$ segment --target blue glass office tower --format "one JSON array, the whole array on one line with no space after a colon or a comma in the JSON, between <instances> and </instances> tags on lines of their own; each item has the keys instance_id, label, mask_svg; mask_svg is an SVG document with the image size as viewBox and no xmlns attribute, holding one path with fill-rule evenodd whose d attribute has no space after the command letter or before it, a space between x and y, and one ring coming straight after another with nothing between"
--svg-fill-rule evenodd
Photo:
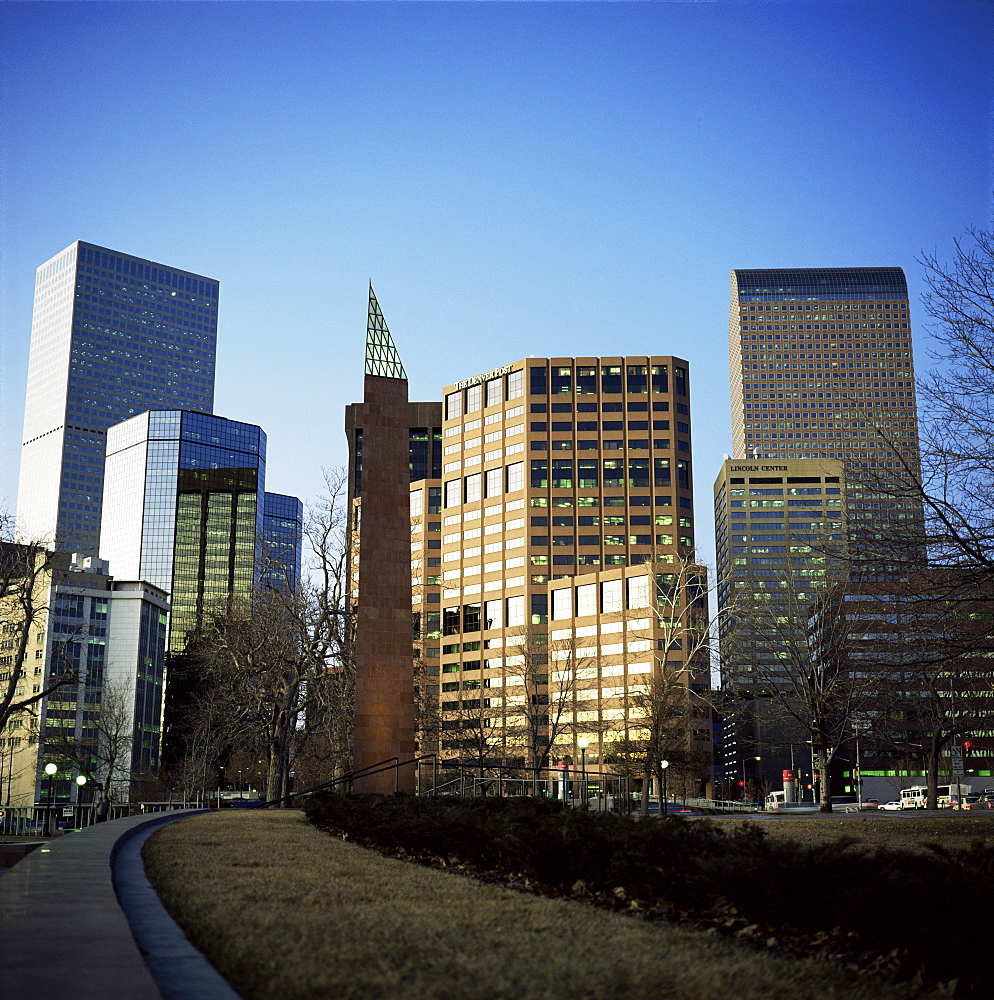
<instances>
[{"instance_id":1,"label":"blue glass office tower","mask_svg":"<svg viewBox=\"0 0 994 1000\"><path fill-rule=\"evenodd\" d=\"M300 578L303 525L303 505L298 498L281 494L265 493L262 529L262 582L271 586L287 586L294 588L299 584Z\"/></svg>"},{"instance_id":2,"label":"blue glass office tower","mask_svg":"<svg viewBox=\"0 0 994 1000\"><path fill-rule=\"evenodd\" d=\"M116 575L144 579L170 593L172 608L169 639L170 653L179 652L206 608L230 595L250 593L260 573L266 537L276 540L289 561L287 573L295 583L299 565L300 507L296 498L271 496L268 505L265 490L266 434L257 426L207 414L176 410L147 412L108 429L106 484L102 553Z\"/></svg>"},{"instance_id":3,"label":"blue glass office tower","mask_svg":"<svg viewBox=\"0 0 994 1000\"><path fill-rule=\"evenodd\" d=\"M107 427L150 409L170 408L211 412L213 404L218 285L214 279L78 241L38 268L36 278L17 511L21 536L46 541L83 555L97 555L99 547Z\"/></svg>"},{"instance_id":4,"label":"blue glass office tower","mask_svg":"<svg viewBox=\"0 0 994 1000\"><path fill-rule=\"evenodd\" d=\"M177 410L147 412L109 428L107 435L106 490L101 551L118 576L145 580L171 594L164 732L171 753L183 743L182 729L190 699L198 685L197 663L184 655L188 642L206 613L232 596L248 596L259 581L299 582L302 510L298 499L265 492L266 434L257 426L207 414Z\"/></svg>"}]
</instances>

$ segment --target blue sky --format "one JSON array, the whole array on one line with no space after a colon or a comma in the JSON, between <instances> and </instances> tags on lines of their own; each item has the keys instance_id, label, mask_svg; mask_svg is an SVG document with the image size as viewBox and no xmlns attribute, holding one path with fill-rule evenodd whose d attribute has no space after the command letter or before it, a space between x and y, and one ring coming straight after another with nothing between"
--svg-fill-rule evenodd
<instances>
[{"instance_id":1,"label":"blue sky","mask_svg":"<svg viewBox=\"0 0 994 1000\"><path fill-rule=\"evenodd\" d=\"M734 267L902 265L918 298L923 250L946 256L967 226L990 227L994 8L986 2L768 2L708 3L0 3L0 393L0 497L14 504L35 267L78 238L215 277L221 282L216 413L259 424L269 433L268 489L312 498L320 491L321 467L344 464L343 406L361 397L366 284L371 279L410 377L412 399L438 399L441 386L527 355L677 354L691 362L698 519L708 524L711 484L729 444L727 352L728 273ZM913 301L918 370L927 367L928 331Z\"/></svg>"}]
</instances>

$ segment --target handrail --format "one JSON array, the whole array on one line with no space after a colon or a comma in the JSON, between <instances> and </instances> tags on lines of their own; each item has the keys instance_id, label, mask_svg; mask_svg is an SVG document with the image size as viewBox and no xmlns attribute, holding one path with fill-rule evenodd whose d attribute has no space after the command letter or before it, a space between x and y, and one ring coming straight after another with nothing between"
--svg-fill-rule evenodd
<instances>
[{"instance_id":1,"label":"handrail","mask_svg":"<svg viewBox=\"0 0 994 1000\"><path fill-rule=\"evenodd\" d=\"M396 777L395 791L399 792L399 774L400 768L426 760L433 759L437 768L437 754L428 754L420 757L416 757L401 761L395 756L361 768L347 772L339 777L299 791L295 791L281 798L251 804L246 808L264 808L294 799L294 798L345 783L351 784L357 778L368 777L394 769Z\"/></svg>"}]
</instances>

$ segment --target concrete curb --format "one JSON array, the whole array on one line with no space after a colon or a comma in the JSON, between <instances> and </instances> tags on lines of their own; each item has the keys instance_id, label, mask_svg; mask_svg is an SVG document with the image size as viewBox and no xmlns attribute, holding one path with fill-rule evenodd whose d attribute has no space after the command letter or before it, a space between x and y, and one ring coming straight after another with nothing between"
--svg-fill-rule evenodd
<instances>
[{"instance_id":1,"label":"concrete curb","mask_svg":"<svg viewBox=\"0 0 994 1000\"><path fill-rule=\"evenodd\" d=\"M185 998L189 1000L234 1000L238 996L193 947L161 905L145 877L140 858L141 844L158 826L203 812L199 810L183 810L109 821L46 843L0 878L0 965L5 995L44 997L72 996L75 1000L105 1000L109 992L134 1000Z\"/></svg>"},{"instance_id":2,"label":"concrete curb","mask_svg":"<svg viewBox=\"0 0 994 1000\"><path fill-rule=\"evenodd\" d=\"M144 842L164 824L146 824L131 831L116 844L111 863L118 900L128 920L135 940L164 1000L241 1000L240 996L189 941L180 927L166 911L146 876L141 855Z\"/></svg>"}]
</instances>

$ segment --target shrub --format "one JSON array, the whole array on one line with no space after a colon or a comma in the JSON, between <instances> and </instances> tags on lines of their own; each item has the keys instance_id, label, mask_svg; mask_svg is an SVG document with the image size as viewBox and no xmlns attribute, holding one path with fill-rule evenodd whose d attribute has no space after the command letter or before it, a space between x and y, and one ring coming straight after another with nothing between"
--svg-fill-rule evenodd
<instances>
[{"instance_id":1,"label":"shrub","mask_svg":"<svg viewBox=\"0 0 994 1000\"><path fill-rule=\"evenodd\" d=\"M994 853L980 844L967 851L921 854L879 849L862 849L845 840L815 847L767 837L758 825L746 823L727 831L705 820L655 819L647 822L628 817L569 809L552 800L529 798L419 798L319 793L307 799L306 812L311 823L363 843L532 880L554 892L568 892L580 881L593 893L621 895L651 910L663 906L692 917L729 909L771 934L804 935L841 931L855 936L859 948L892 955L889 968L907 978L919 971L934 983L960 979L962 988L990 982L986 958L988 916L994 902Z\"/></svg>"}]
</instances>

